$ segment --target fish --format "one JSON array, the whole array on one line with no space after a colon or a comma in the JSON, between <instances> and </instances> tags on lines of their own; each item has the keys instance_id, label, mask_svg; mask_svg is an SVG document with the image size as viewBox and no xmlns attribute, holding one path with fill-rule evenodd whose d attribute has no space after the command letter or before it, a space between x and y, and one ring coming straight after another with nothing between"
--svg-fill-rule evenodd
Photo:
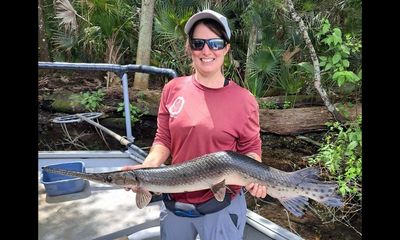
<instances>
[{"instance_id":1,"label":"fish","mask_svg":"<svg viewBox=\"0 0 400 240\"><path fill-rule=\"evenodd\" d=\"M153 193L178 193L209 189L213 192L215 198L219 201L223 201L226 192L230 185L246 186L250 183L257 183L266 187L268 195L277 199L290 212L297 217L303 216L305 207L309 205L309 199L330 207L342 207L344 203L336 192L338 186L336 182L318 180L320 170L316 167L309 167L291 172L286 172L266 165L246 155L233 151L218 151L198 157L183 163L153 168L142 168L133 170L92 173L79 172L45 166L41 169L46 172L81 178L96 182L128 188L136 187L137 191L136 198L136 205L141 209L149 204Z\"/></svg>"}]
</instances>

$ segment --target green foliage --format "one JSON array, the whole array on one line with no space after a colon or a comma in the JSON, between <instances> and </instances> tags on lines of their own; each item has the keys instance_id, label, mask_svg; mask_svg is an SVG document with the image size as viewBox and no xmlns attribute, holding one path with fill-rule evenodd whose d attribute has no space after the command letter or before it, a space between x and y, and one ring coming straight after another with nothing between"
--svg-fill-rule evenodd
<instances>
[{"instance_id":1,"label":"green foliage","mask_svg":"<svg viewBox=\"0 0 400 240\"><path fill-rule=\"evenodd\" d=\"M281 70L279 75L276 80L277 86L279 88L284 91L285 95L291 95L298 94L304 86L305 84L306 79L305 75L308 75L303 70L303 68L297 66L301 66L301 65L282 63L281 66Z\"/></svg>"},{"instance_id":2,"label":"green foliage","mask_svg":"<svg viewBox=\"0 0 400 240\"><path fill-rule=\"evenodd\" d=\"M157 66L174 69L180 75L187 75L192 73L191 60L189 56L186 56L185 49L186 35L184 32L184 27L187 21L196 11L195 7L201 6L196 1L192 1L192 5L188 3L189 1L181 1L160 1L155 5L154 28L154 42L152 50L152 64Z\"/></svg>"},{"instance_id":3,"label":"green foliage","mask_svg":"<svg viewBox=\"0 0 400 240\"><path fill-rule=\"evenodd\" d=\"M260 102L259 107L261 109L287 109L292 107L293 105L291 101L285 100L282 106L279 106L276 102L268 101L264 101Z\"/></svg>"},{"instance_id":4,"label":"green foliage","mask_svg":"<svg viewBox=\"0 0 400 240\"><path fill-rule=\"evenodd\" d=\"M249 90L255 89L254 86L263 87L263 91L258 90L259 93L263 93L267 90L265 89L273 87L281 91L286 95L298 94L304 87L307 81L313 73L313 69L311 64L300 60L298 56L301 50L297 44L299 36L290 26L285 26L285 24L278 19L278 23L276 26L268 22L260 29L258 41L261 41L254 53L250 57L248 64L249 80ZM283 27L286 27L288 30L286 34L290 35L290 40L283 41L282 34L285 34ZM274 16L265 15L270 18L269 20L273 22L277 21ZM254 78L258 81L260 81L264 84L259 83L255 84L252 82ZM261 97L263 95L257 95Z\"/></svg>"},{"instance_id":5,"label":"green foliage","mask_svg":"<svg viewBox=\"0 0 400 240\"><path fill-rule=\"evenodd\" d=\"M350 102L346 102L348 103L339 103L337 104L337 108L339 111L344 117L348 118L350 117L350 113L349 109L353 107L355 107L353 106L355 105Z\"/></svg>"},{"instance_id":6,"label":"green foliage","mask_svg":"<svg viewBox=\"0 0 400 240\"><path fill-rule=\"evenodd\" d=\"M249 90L255 97L263 97L265 94L267 85L264 79L255 77L250 77L244 84L245 88Z\"/></svg>"},{"instance_id":7,"label":"green foliage","mask_svg":"<svg viewBox=\"0 0 400 240\"><path fill-rule=\"evenodd\" d=\"M54 49L57 50L68 52L70 52L76 43L77 45L77 39L75 35L73 35L69 34L64 31L59 31L55 30L53 33L53 36L51 40L53 41L54 45Z\"/></svg>"},{"instance_id":8,"label":"green foliage","mask_svg":"<svg viewBox=\"0 0 400 240\"><path fill-rule=\"evenodd\" d=\"M341 13L342 19L342 25L346 32L352 32L356 33L361 32L362 20L362 0L346 0L348 1L343 1L344 4L343 9Z\"/></svg>"},{"instance_id":9,"label":"green foliage","mask_svg":"<svg viewBox=\"0 0 400 240\"><path fill-rule=\"evenodd\" d=\"M273 50L274 49L267 48L265 49L261 49L254 54L251 61L249 66L250 70L250 77L259 76L261 75L263 77L273 76L279 73L279 61L278 56L279 58L280 53Z\"/></svg>"},{"instance_id":10,"label":"green foliage","mask_svg":"<svg viewBox=\"0 0 400 240\"><path fill-rule=\"evenodd\" d=\"M136 34L131 34L137 31L138 27L138 12L135 11L137 6L140 6L140 1L136 0L114 0L62 1L53 1L45 0L45 12L47 32L49 36L51 45L50 47L52 55L56 60L72 62L109 62L110 51L120 45L122 49L136 49L136 42L137 38ZM64 31L66 23L73 24L72 31ZM137 55L131 52L126 52L122 61L130 55ZM111 45L110 40L115 36L115 40Z\"/></svg>"},{"instance_id":11,"label":"green foliage","mask_svg":"<svg viewBox=\"0 0 400 240\"><path fill-rule=\"evenodd\" d=\"M142 116L147 113L146 112L142 112L139 108L135 106L130 103L129 107L130 113L130 115L131 123L134 124L139 121L141 116ZM126 115L125 116L124 106L124 102L120 102L118 105L117 112L123 112L123 116L125 117Z\"/></svg>"},{"instance_id":12,"label":"green foliage","mask_svg":"<svg viewBox=\"0 0 400 240\"><path fill-rule=\"evenodd\" d=\"M268 101L265 101L261 102L259 106L261 110L262 109L277 109L278 107L276 103L274 102Z\"/></svg>"},{"instance_id":13,"label":"green foliage","mask_svg":"<svg viewBox=\"0 0 400 240\"><path fill-rule=\"evenodd\" d=\"M80 97L80 103L88 110L92 112L93 111L97 110L102 104L105 94L101 89L100 89L96 91L80 93L79 99Z\"/></svg>"},{"instance_id":14,"label":"green foliage","mask_svg":"<svg viewBox=\"0 0 400 240\"><path fill-rule=\"evenodd\" d=\"M155 6L154 24L151 54L151 65L175 69L179 75L192 74L191 59L185 53L186 36L183 29L186 22L192 14L207 7L220 12L227 17L232 31L231 49L224 63L224 74L246 87L255 95L262 97L268 89L275 93L296 94L303 91L308 92L315 90L309 72L299 66L300 63L306 63L310 58L298 25L285 11L285 3L279 0L202 1L194 0L157 0ZM61 19L55 19L54 3L59 1L45 0L43 5L46 28L46 35L51 42L52 59L57 61L108 62L111 51L119 46L123 55L118 63L130 63L135 59L138 37L141 0L105 0L69 1L75 11L65 11L65 16L71 16L76 19L77 27L74 34L65 33L59 24ZM335 1L337 0L321 1L303 0L295 2L295 7L305 23L317 53L321 56L322 82L327 91L339 87L341 91L357 88L361 81L361 0ZM247 57L249 37L256 26L255 51ZM302 49L291 58L290 64L282 60L282 55L285 51L297 48Z\"/></svg>"},{"instance_id":15,"label":"green foliage","mask_svg":"<svg viewBox=\"0 0 400 240\"><path fill-rule=\"evenodd\" d=\"M315 9L316 5L316 3L315 2L310 0L306 0L305 2L304 0L303 7L303 11L311 11Z\"/></svg>"},{"instance_id":16,"label":"green foliage","mask_svg":"<svg viewBox=\"0 0 400 240\"><path fill-rule=\"evenodd\" d=\"M289 101L285 100L283 104L283 109L286 109L291 108L293 104Z\"/></svg>"},{"instance_id":17,"label":"green foliage","mask_svg":"<svg viewBox=\"0 0 400 240\"><path fill-rule=\"evenodd\" d=\"M272 79L279 75L279 64L280 62L278 58L280 54L281 49L273 49L263 44L251 57L247 67L249 70L249 76L245 83L245 87L254 95L258 97L263 97L266 91L271 84Z\"/></svg>"},{"instance_id":18,"label":"green foliage","mask_svg":"<svg viewBox=\"0 0 400 240\"><path fill-rule=\"evenodd\" d=\"M232 9L237 18L232 25L236 27L233 34L232 52L235 59L247 59L241 64L246 66L244 86L257 97L263 97L280 71L280 58L281 54L284 50L282 42L278 38L275 33L281 22L277 18L279 9L274 1L268 1L268 5L263 1L241 1L240 7L237 1L230 1L230 5L234 8L235 2L239 9ZM249 41L254 41L256 45L248 46Z\"/></svg>"},{"instance_id":19,"label":"green foliage","mask_svg":"<svg viewBox=\"0 0 400 240\"><path fill-rule=\"evenodd\" d=\"M346 83L351 83L356 84L361 80L361 76L356 74L352 71L347 70L350 68L350 63L349 58L351 53L355 53L359 52L361 48L361 44L360 40L356 40L351 34L346 34L344 42L342 36L342 32L339 28L335 28L331 29L331 26L328 19L324 19L320 32L317 35L318 38L322 38L321 42L328 46L327 55L323 56L320 56L320 66L325 68L323 70L329 74L339 87Z\"/></svg>"},{"instance_id":20,"label":"green foliage","mask_svg":"<svg viewBox=\"0 0 400 240\"><path fill-rule=\"evenodd\" d=\"M356 196L355 200L361 201L362 197L361 187L362 181L362 138L361 123L362 119L360 115L355 122L350 122L345 128L338 122L328 124L330 131L325 138L325 142L320 149L318 155L308 160L311 165L315 165L319 164L328 170L329 174L339 185L339 191L341 195L349 197Z\"/></svg>"},{"instance_id":21,"label":"green foliage","mask_svg":"<svg viewBox=\"0 0 400 240\"><path fill-rule=\"evenodd\" d=\"M104 53L106 48L106 44L104 40L104 36L100 27L98 26L90 26L85 28L84 28L83 32L79 41L79 42L82 46L82 53L86 54L86 58L91 60L92 61L97 61L101 60L104 56L99 56L99 53Z\"/></svg>"}]
</instances>

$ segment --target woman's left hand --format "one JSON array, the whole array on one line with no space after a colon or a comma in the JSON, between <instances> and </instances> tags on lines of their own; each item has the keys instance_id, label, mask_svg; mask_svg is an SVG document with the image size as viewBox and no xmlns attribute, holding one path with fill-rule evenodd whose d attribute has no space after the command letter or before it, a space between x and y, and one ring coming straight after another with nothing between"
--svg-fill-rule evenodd
<instances>
[{"instance_id":1,"label":"woman's left hand","mask_svg":"<svg viewBox=\"0 0 400 240\"><path fill-rule=\"evenodd\" d=\"M252 196L259 198L265 198L267 194L267 190L266 186L263 186L257 183L250 183L245 187L249 192Z\"/></svg>"}]
</instances>

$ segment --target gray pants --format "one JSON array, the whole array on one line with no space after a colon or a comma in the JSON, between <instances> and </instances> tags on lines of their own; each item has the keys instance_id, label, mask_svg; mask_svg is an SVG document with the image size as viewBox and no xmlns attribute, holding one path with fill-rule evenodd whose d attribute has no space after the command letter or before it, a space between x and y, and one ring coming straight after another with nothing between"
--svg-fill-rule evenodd
<instances>
[{"instance_id":1,"label":"gray pants","mask_svg":"<svg viewBox=\"0 0 400 240\"><path fill-rule=\"evenodd\" d=\"M244 194L242 192L234 198L229 206L217 212L196 218L180 217L165 208L164 204L162 204L160 216L161 238L163 240L194 240L198 233L201 240L230 240L243 239L243 234L246 221L246 213L247 207Z\"/></svg>"}]
</instances>

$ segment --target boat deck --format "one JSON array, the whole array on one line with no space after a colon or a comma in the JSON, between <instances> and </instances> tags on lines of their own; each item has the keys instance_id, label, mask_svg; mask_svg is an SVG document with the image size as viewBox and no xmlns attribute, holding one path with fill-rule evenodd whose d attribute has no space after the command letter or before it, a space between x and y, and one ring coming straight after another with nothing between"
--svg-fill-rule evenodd
<instances>
[{"instance_id":1,"label":"boat deck","mask_svg":"<svg viewBox=\"0 0 400 240\"><path fill-rule=\"evenodd\" d=\"M85 189L81 192L57 196L46 196L44 185L38 181L39 215L39 235L38 239L43 240L66 239L96 240L123 239L144 239L151 240L160 239L159 232L159 212L161 202L152 203L144 209L137 209L135 202L135 193L128 192L123 189L103 184L86 181ZM39 160L38 169L40 178L41 167L50 164L78 161L83 161L87 172L100 172L118 170L121 166L138 164L129 158L129 154L116 151L84 151L70 152L61 151L59 152L39 152ZM262 239L303 239L298 236L264 218L253 212L248 210L248 218L245 230L245 239L253 240Z\"/></svg>"}]
</instances>

